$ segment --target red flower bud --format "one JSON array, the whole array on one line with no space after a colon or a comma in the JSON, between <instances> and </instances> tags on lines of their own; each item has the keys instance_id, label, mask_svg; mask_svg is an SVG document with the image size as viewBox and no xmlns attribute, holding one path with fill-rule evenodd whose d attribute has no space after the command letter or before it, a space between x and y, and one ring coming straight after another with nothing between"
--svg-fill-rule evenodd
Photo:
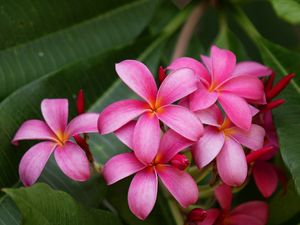
<instances>
[{"instance_id":1,"label":"red flower bud","mask_svg":"<svg viewBox=\"0 0 300 225\"><path fill-rule=\"evenodd\" d=\"M84 113L85 109L84 108L84 93L82 89L80 89L77 95L76 104L77 108L77 112L79 116L81 114Z\"/></svg>"},{"instance_id":2,"label":"red flower bud","mask_svg":"<svg viewBox=\"0 0 300 225\"><path fill-rule=\"evenodd\" d=\"M261 157L262 156L266 154L267 154L272 151L274 147L272 146L266 146L258 150L254 151L253 151L246 156L247 163L249 164L255 161Z\"/></svg>"},{"instance_id":3,"label":"red flower bud","mask_svg":"<svg viewBox=\"0 0 300 225\"><path fill-rule=\"evenodd\" d=\"M88 144L84 138L83 139L80 135L77 135L73 136L73 137L78 145L83 149L87 157L90 162L93 162L94 160L93 156L91 152Z\"/></svg>"},{"instance_id":4,"label":"red flower bud","mask_svg":"<svg viewBox=\"0 0 300 225\"><path fill-rule=\"evenodd\" d=\"M284 102L285 104L285 100L281 99L276 99L278 100L275 100L271 102L270 102L266 105L265 106L262 110L263 111L271 110L283 104Z\"/></svg>"},{"instance_id":5,"label":"red flower bud","mask_svg":"<svg viewBox=\"0 0 300 225\"><path fill-rule=\"evenodd\" d=\"M163 67L161 66L160 65L158 72L158 78L160 83L160 85L167 76L165 72Z\"/></svg>"},{"instance_id":6,"label":"red flower bud","mask_svg":"<svg viewBox=\"0 0 300 225\"><path fill-rule=\"evenodd\" d=\"M207 212L201 208L196 208L192 210L191 210L188 215L187 218L188 223L191 222L203 222L207 216Z\"/></svg>"},{"instance_id":7,"label":"red flower bud","mask_svg":"<svg viewBox=\"0 0 300 225\"><path fill-rule=\"evenodd\" d=\"M274 83L275 77L275 73L274 70L268 79L265 86L265 92L269 92L272 88Z\"/></svg>"},{"instance_id":8,"label":"red flower bud","mask_svg":"<svg viewBox=\"0 0 300 225\"><path fill-rule=\"evenodd\" d=\"M185 155L181 154L178 154L176 155L172 158L170 162L172 166L173 166L179 169L180 170L185 170L189 165L189 161Z\"/></svg>"},{"instance_id":9,"label":"red flower bud","mask_svg":"<svg viewBox=\"0 0 300 225\"><path fill-rule=\"evenodd\" d=\"M266 96L268 101L269 100L270 100L277 96L289 83L291 80L291 79L295 77L295 75L296 74L293 73L289 74L283 77L271 90L267 91Z\"/></svg>"}]
</instances>

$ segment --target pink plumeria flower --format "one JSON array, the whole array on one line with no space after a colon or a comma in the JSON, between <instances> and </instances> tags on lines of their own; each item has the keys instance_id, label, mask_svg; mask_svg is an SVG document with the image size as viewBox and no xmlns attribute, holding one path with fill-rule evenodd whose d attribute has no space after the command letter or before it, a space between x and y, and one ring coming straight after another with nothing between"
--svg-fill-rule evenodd
<instances>
[{"instance_id":1,"label":"pink plumeria flower","mask_svg":"<svg viewBox=\"0 0 300 225\"><path fill-rule=\"evenodd\" d=\"M215 189L215 195L220 206L222 210L214 208L207 210L207 216L203 222L196 223L199 225L257 225L264 225L267 223L268 215L268 206L265 202L261 201L252 201L244 203L231 210L232 198L232 193L231 188L224 184L222 184Z\"/></svg>"},{"instance_id":2,"label":"pink plumeria flower","mask_svg":"<svg viewBox=\"0 0 300 225\"><path fill-rule=\"evenodd\" d=\"M275 151L276 147L270 146L266 146L256 151L253 151L247 155L247 163L253 167L252 172L255 183L257 187L260 192L265 198L269 198L275 191L278 185L279 180L283 181L282 182L284 187L286 187L286 179L284 173L280 169L276 167L271 163L266 160L268 160L275 156L277 152Z\"/></svg>"},{"instance_id":3,"label":"pink plumeria flower","mask_svg":"<svg viewBox=\"0 0 300 225\"><path fill-rule=\"evenodd\" d=\"M197 90L197 80L192 70L184 68L174 72L166 77L158 90L154 79L151 73L145 65L138 61L134 60L126 60L116 64L116 70L120 78L134 91L146 101L136 100L125 100L114 103L110 105L99 115L98 126L100 134L106 134L116 130L135 118L139 117L134 133L133 140L134 149L140 154L145 155L150 154L155 155L158 148L160 137L160 127L159 120L178 133L188 139L195 141L202 135L203 127L201 123L195 115L188 109L184 107L171 104ZM144 157L139 154L139 159Z\"/></svg>"},{"instance_id":4,"label":"pink plumeria flower","mask_svg":"<svg viewBox=\"0 0 300 225\"><path fill-rule=\"evenodd\" d=\"M232 52L224 49L220 49L216 46L212 46L211 51L211 57L201 56L204 66L198 61L192 58L185 57L176 59L168 68L170 70L175 70L186 67L193 69L201 81L199 82L197 91L190 95L190 109L194 111L206 109L218 101L231 121L237 126L246 130L250 128L252 119L251 112L251 107L246 101L251 101L265 103L263 82L257 77L271 74L271 70L264 66L258 63L250 61L241 62L236 64L236 57Z\"/></svg>"},{"instance_id":5,"label":"pink plumeria flower","mask_svg":"<svg viewBox=\"0 0 300 225\"><path fill-rule=\"evenodd\" d=\"M109 186L110 185L120 180L133 174L135 175L129 188L128 197L128 201L129 207L133 214L137 216L139 219L144 220L152 210L156 201L158 185L158 176L163 184L180 204L182 207L186 207L196 202L198 198L198 189L196 183L190 175L184 171L179 169L182 166L178 166L178 157L175 157L176 165L170 163L177 154L180 151L191 145L193 142L183 137L170 129L162 137L158 149L154 149L157 146L153 146L153 150L157 154L153 155L147 155L147 157L138 157L144 153L138 153L141 149L134 149L134 152L128 152L117 155L112 158L104 165L103 172L104 177ZM131 149L133 148L133 138L134 128L139 122L132 121L115 132L118 138ZM145 140L144 139L145 145L152 145ZM186 163L183 159L183 163L186 164Z\"/></svg>"},{"instance_id":6,"label":"pink plumeria flower","mask_svg":"<svg viewBox=\"0 0 300 225\"><path fill-rule=\"evenodd\" d=\"M207 125L204 129L204 134L192 148L193 157L197 166L201 168L207 165L216 158L217 166L219 174L224 183L233 186L241 185L245 181L247 174L247 164L245 154L242 145L250 149L255 150L259 149L263 146L265 133L264 129L260 126L253 124L251 125L249 130L246 131L235 126L226 118L224 119L221 111L216 104L205 110L198 111L197 115L202 122Z\"/></svg>"},{"instance_id":7,"label":"pink plumeria flower","mask_svg":"<svg viewBox=\"0 0 300 225\"><path fill-rule=\"evenodd\" d=\"M68 99L44 99L41 104L41 110L45 121L35 119L24 122L18 130L12 141L13 144L17 145L19 140L44 140L44 141L33 146L27 151L21 160L19 167L19 174L21 180L25 186L29 186L36 182L52 153L54 152L54 156L58 165L65 175L76 181L85 181L90 177L89 163L83 150L75 143L70 140L73 136L83 133L97 132L97 120L100 114L92 113L85 113L76 117L68 123Z\"/></svg>"}]
</instances>

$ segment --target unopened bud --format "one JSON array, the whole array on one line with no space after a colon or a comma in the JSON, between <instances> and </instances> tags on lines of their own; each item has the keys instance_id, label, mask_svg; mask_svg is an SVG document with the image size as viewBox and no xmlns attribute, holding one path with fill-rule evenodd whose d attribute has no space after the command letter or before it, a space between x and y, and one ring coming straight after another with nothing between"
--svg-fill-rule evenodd
<instances>
[{"instance_id":1,"label":"unopened bud","mask_svg":"<svg viewBox=\"0 0 300 225\"><path fill-rule=\"evenodd\" d=\"M76 104L77 108L77 112L79 116L81 114L84 113L85 109L84 108L84 93L82 89L80 89L77 95Z\"/></svg>"},{"instance_id":2,"label":"unopened bud","mask_svg":"<svg viewBox=\"0 0 300 225\"><path fill-rule=\"evenodd\" d=\"M162 83L167 76L163 67L161 66L160 65L158 72L158 77L160 84Z\"/></svg>"},{"instance_id":3,"label":"unopened bud","mask_svg":"<svg viewBox=\"0 0 300 225\"><path fill-rule=\"evenodd\" d=\"M206 218L208 213L206 212L208 211L206 211L201 208L196 208L192 210L188 213L187 220L188 224L194 222L203 222Z\"/></svg>"},{"instance_id":4,"label":"unopened bud","mask_svg":"<svg viewBox=\"0 0 300 225\"><path fill-rule=\"evenodd\" d=\"M178 154L176 155L172 158L170 162L172 166L173 166L179 169L180 170L185 170L189 165L189 161L185 155L181 154Z\"/></svg>"},{"instance_id":5,"label":"unopened bud","mask_svg":"<svg viewBox=\"0 0 300 225\"><path fill-rule=\"evenodd\" d=\"M247 163L249 164L255 161L261 157L271 152L274 148L274 146L266 146L258 150L253 151L246 156Z\"/></svg>"},{"instance_id":6,"label":"unopened bud","mask_svg":"<svg viewBox=\"0 0 300 225\"><path fill-rule=\"evenodd\" d=\"M268 101L269 100L270 100L277 96L289 83L291 80L291 79L295 77L295 75L296 74L293 73L289 74L283 77L271 90L267 91L266 96Z\"/></svg>"}]
</instances>

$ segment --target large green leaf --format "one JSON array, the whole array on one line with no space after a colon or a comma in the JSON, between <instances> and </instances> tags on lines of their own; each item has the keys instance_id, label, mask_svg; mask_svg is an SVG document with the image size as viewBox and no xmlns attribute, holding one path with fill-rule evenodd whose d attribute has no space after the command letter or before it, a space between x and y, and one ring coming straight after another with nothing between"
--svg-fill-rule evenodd
<instances>
[{"instance_id":1,"label":"large green leaf","mask_svg":"<svg viewBox=\"0 0 300 225\"><path fill-rule=\"evenodd\" d=\"M279 225L287 221L293 217L293 216L299 212L300 206L300 197L298 196L297 195L293 182L289 182L288 185L288 191L287 193L279 192L271 199L269 206L270 214L269 221L270 225Z\"/></svg>"},{"instance_id":2,"label":"large green leaf","mask_svg":"<svg viewBox=\"0 0 300 225\"><path fill-rule=\"evenodd\" d=\"M14 200L21 212L22 216L22 224L25 225L65 225L80 225L84 224L91 225L96 225L100 224L107 225L120 225L122 224L118 217L106 211L95 209L87 208L79 204L66 193L61 191L55 191L45 184L36 184L30 188L8 189L3 190Z\"/></svg>"},{"instance_id":3,"label":"large green leaf","mask_svg":"<svg viewBox=\"0 0 300 225\"><path fill-rule=\"evenodd\" d=\"M277 14L280 17L288 22L295 24L299 24L300 22L300 1L298 0L269 0Z\"/></svg>"},{"instance_id":4,"label":"large green leaf","mask_svg":"<svg viewBox=\"0 0 300 225\"><path fill-rule=\"evenodd\" d=\"M153 1L149 0L137 0L113 9L107 11L99 10L100 13L88 19L79 21L61 29L47 33L35 39L4 49L0 53L0 60L1 64L0 77L0 83L4 84L0 90L0 99L2 99L15 90L27 83L51 73L54 73L66 66L92 56L97 55L113 48L115 49L123 45L131 42L136 36L140 34L150 20L158 3L158 0ZM47 7L42 10L49 10ZM108 1L103 5L108 5Z\"/></svg>"}]
</instances>

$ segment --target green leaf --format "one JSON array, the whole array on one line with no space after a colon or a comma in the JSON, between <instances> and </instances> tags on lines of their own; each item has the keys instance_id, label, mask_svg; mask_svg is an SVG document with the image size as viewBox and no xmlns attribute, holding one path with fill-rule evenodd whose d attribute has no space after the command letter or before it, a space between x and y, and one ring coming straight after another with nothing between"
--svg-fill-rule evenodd
<instances>
[{"instance_id":1,"label":"green leaf","mask_svg":"<svg viewBox=\"0 0 300 225\"><path fill-rule=\"evenodd\" d=\"M220 23L221 27L219 32L214 42L218 47L225 48L231 50L237 57L237 58L239 61L248 59L249 58L243 45L236 35L230 30L226 22L225 23L225 18L221 17L221 19Z\"/></svg>"},{"instance_id":2,"label":"green leaf","mask_svg":"<svg viewBox=\"0 0 300 225\"><path fill-rule=\"evenodd\" d=\"M110 49L115 49L125 44L128 44L142 32L145 27L150 21L154 13L158 0L153 1L149 0L137 0L107 11L99 10L99 13L88 19L79 21L61 29L46 33L35 39L22 43L18 43L14 46L4 49L0 53L0 60L1 64L0 73L0 83L5 83L5 86L1 87L0 94L0 99L2 99L15 90L26 84L51 73L54 73L69 65L104 52ZM41 13L49 8L42 8ZM65 9L70 9L66 5ZM107 1L104 5L108 5Z\"/></svg>"},{"instance_id":3,"label":"green leaf","mask_svg":"<svg viewBox=\"0 0 300 225\"><path fill-rule=\"evenodd\" d=\"M51 189L47 184L36 184L30 188L8 189L3 189L14 201L20 210L22 215L22 224L25 225L65 225L80 225L84 224L89 225L98 225L100 221L104 225L122 225L118 217L106 211L95 209L87 208L79 204L70 196L64 192Z\"/></svg>"},{"instance_id":4,"label":"green leaf","mask_svg":"<svg viewBox=\"0 0 300 225\"><path fill-rule=\"evenodd\" d=\"M287 193L278 192L271 200L269 203L269 216L269 224L272 225L279 225L287 221L297 214L300 210L300 197L298 196L294 186L293 182L288 182L288 184Z\"/></svg>"},{"instance_id":5,"label":"green leaf","mask_svg":"<svg viewBox=\"0 0 300 225\"><path fill-rule=\"evenodd\" d=\"M269 0L278 16L290 23L295 24L299 24L300 22L300 1L298 0Z\"/></svg>"}]
</instances>

